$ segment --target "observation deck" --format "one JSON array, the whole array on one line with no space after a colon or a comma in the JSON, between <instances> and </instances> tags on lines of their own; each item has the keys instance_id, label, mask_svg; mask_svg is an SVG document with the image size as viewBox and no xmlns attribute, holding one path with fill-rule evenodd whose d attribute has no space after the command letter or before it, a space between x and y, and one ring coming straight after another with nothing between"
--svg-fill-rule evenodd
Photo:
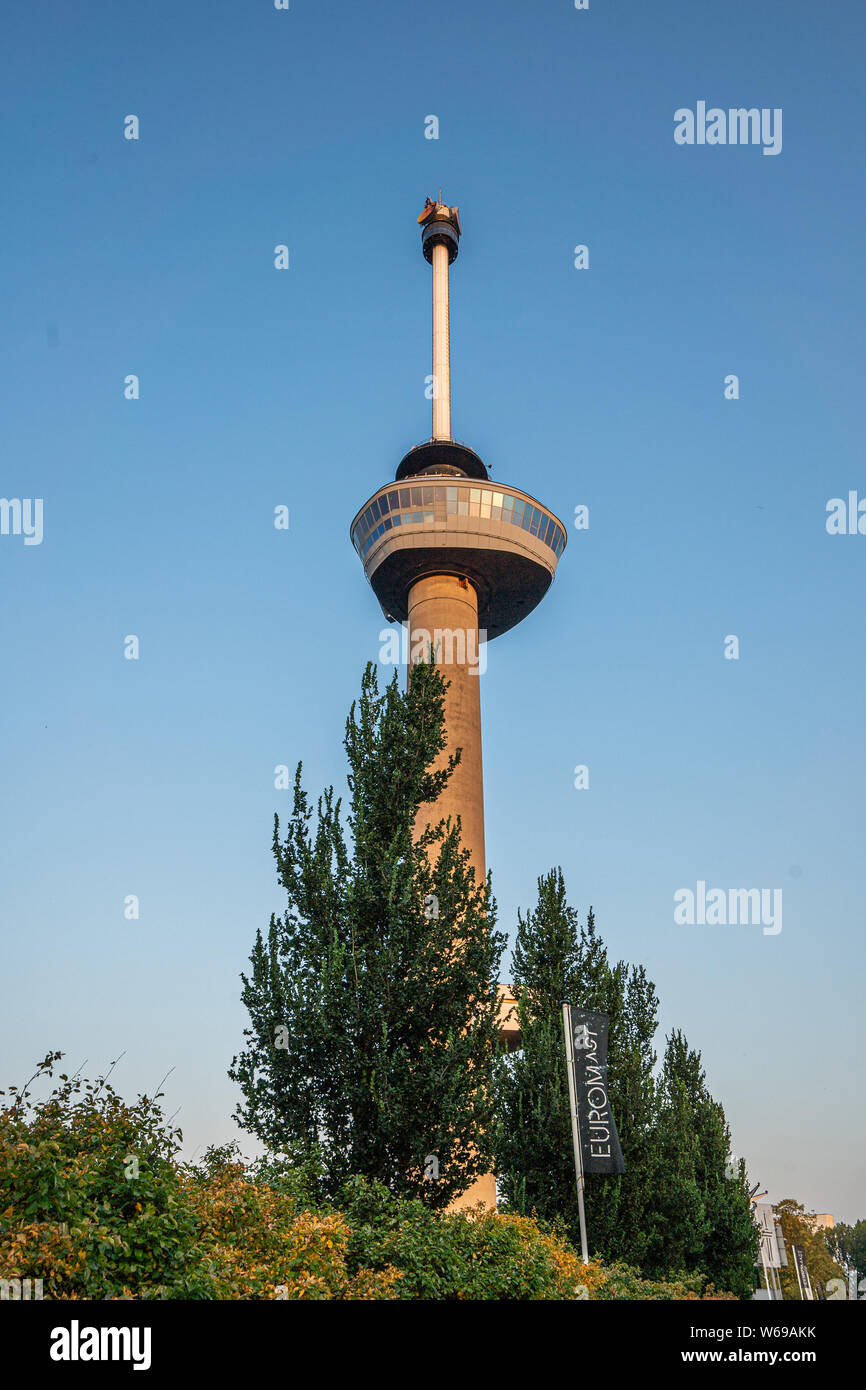
<instances>
[{"instance_id":1,"label":"observation deck","mask_svg":"<svg viewBox=\"0 0 866 1390\"><path fill-rule=\"evenodd\" d=\"M509 630L535 608L549 588L567 541L564 523L526 492L486 479L425 472L381 487L363 506L352 522L351 539L388 621L408 620L408 595L413 583L426 575L452 574L470 580L478 595L478 623L490 639Z\"/></svg>"}]
</instances>

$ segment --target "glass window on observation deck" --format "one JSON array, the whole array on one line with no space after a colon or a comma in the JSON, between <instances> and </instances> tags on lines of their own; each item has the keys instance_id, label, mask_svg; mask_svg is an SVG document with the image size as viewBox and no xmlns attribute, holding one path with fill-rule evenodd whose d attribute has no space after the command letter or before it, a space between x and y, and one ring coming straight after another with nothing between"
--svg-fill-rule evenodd
<instances>
[{"instance_id":1,"label":"glass window on observation deck","mask_svg":"<svg viewBox=\"0 0 866 1390\"><path fill-rule=\"evenodd\" d=\"M558 558L565 548L566 536L560 524L540 508L513 494L489 488L433 484L413 486L401 486L373 500L359 518L352 531L352 543L364 558L386 531L398 526L431 526L447 517L458 515L507 522L527 530L550 548Z\"/></svg>"}]
</instances>

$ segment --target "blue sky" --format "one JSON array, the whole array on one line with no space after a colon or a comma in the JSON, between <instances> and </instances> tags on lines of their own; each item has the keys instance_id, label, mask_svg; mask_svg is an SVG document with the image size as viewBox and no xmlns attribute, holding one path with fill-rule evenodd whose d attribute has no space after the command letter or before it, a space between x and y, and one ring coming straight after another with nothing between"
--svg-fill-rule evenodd
<instances>
[{"instance_id":1,"label":"blue sky","mask_svg":"<svg viewBox=\"0 0 866 1390\"><path fill-rule=\"evenodd\" d=\"M7 14L3 60L3 497L45 499L43 544L0 535L3 779L0 888L3 1083L20 1081L51 1046L95 1072L126 1048L116 1079L127 1095L151 1088L171 1066L165 1102L184 1129L186 1151L231 1137L235 1091L225 1074L244 1025L238 982L256 931L282 903L269 850L273 811L289 809L272 770L303 758L308 789L344 782L343 720L385 624L347 537L354 512L429 431L429 279L414 220L428 192L460 204L465 234L452 279L453 429L505 480L537 496L568 524L578 504L590 506L590 530L573 530L552 591L528 621L491 645L482 687L488 855L503 926L533 901L536 876L558 863L582 913L591 904L612 954L646 964L660 994L662 1029L681 1026L702 1056L754 1181L849 1221L864 1215L863 995L864 537L826 534L826 501L866 487L862 442L864 144L859 96L865 20L861 6L735 0L729 5L514 2L416 4L240 3L57 4ZM711 887L783 889L783 931L674 924L673 893L701 879ZM675 145L674 110L707 105L783 109L783 150ZM274 270L273 247L290 246L290 270ZM573 788L574 765L589 765L590 789ZM290 507L290 531L273 529L276 505ZM140 140L122 138L126 115L139 115ZM140 660L124 660L125 635L140 637ZM140 400L123 399L127 374L140 376ZM123 919L126 895L139 895L140 920ZM574 270L574 245L589 246L589 270ZM739 636L740 660L723 659L726 635ZM740 399L724 399L727 374L739 375ZM427 115L439 116L439 140L424 139Z\"/></svg>"}]
</instances>

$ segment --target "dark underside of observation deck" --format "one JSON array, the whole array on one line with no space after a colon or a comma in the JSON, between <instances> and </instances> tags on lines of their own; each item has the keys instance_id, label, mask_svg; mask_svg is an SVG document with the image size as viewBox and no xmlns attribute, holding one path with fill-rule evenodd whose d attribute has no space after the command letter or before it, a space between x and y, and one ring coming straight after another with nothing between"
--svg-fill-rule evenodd
<instances>
[{"instance_id":1,"label":"dark underside of observation deck","mask_svg":"<svg viewBox=\"0 0 866 1390\"><path fill-rule=\"evenodd\" d=\"M511 629L538 605L552 582L552 573L530 557L503 550L438 547L402 548L386 556L370 576L370 582L387 618L403 622L407 620L409 589L421 577L445 574L463 577L471 582L478 595L479 628L485 630L489 640Z\"/></svg>"}]
</instances>

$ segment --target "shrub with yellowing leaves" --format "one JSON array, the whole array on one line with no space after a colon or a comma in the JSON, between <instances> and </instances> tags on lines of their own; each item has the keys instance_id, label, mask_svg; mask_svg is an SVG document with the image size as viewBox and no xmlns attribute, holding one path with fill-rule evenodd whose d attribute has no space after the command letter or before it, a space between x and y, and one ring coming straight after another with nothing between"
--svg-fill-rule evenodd
<instances>
[{"instance_id":1,"label":"shrub with yellowing leaves","mask_svg":"<svg viewBox=\"0 0 866 1390\"><path fill-rule=\"evenodd\" d=\"M358 1269L350 1273L347 1263L350 1229L344 1216L336 1211L315 1211L301 1208L298 1196L252 1179L244 1163L229 1160L211 1167L207 1176L189 1169L184 1176L184 1185L199 1224L201 1257L207 1261L216 1299L378 1299L390 1297L400 1273L387 1265L377 1270Z\"/></svg>"},{"instance_id":2,"label":"shrub with yellowing leaves","mask_svg":"<svg viewBox=\"0 0 866 1390\"><path fill-rule=\"evenodd\" d=\"M44 1298L107 1299L124 1296L201 1298L211 1296L209 1279L196 1253L196 1219L181 1189L175 1160L177 1133L166 1129L159 1106L146 1096L130 1107L101 1077L91 1082L64 1074L44 1100L34 1100L27 1086L10 1088L0 1113L0 1278L42 1278ZM48 1054L31 1080L51 1078L61 1053Z\"/></svg>"}]
</instances>

